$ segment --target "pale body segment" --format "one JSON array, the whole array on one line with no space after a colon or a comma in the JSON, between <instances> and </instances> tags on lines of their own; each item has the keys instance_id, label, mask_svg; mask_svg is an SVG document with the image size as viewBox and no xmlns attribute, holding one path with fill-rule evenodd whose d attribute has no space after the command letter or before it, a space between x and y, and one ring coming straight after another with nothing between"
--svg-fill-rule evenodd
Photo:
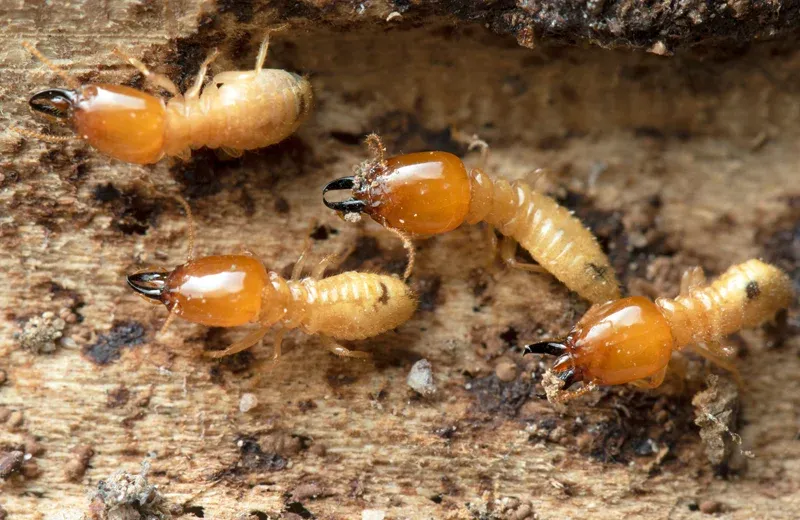
<instances>
[{"instance_id":1,"label":"pale body segment","mask_svg":"<svg viewBox=\"0 0 800 520\"><path fill-rule=\"evenodd\" d=\"M658 298L655 302L643 297L631 297L591 307L563 341L548 341L526 346L525 353L560 355L552 369L567 387L582 380L587 390L593 385L612 385L633 383L641 387L657 387L663 382L672 351L688 348L739 378L732 352L721 343L725 337L742 329L759 326L793 303L795 298L792 282L788 275L775 266L754 259L730 268L711 284L705 285L702 270L698 268L688 271L682 280L681 293L677 298Z\"/></svg>"},{"instance_id":2,"label":"pale body segment","mask_svg":"<svg viewBox=\"0 0 800 520\"><path fill-rule=\"evenodd\" d=\"M350 272L324 277L324 271L334 260L334 256L324 258L308 277L301 277L305 252L295 265L290 279L286 279L276 272L269 270L254 256L245 254L209 256L191 259L191 232L189 261L171 271L143 271L127 276L128 285L150 301L164 304L170 313L162 332L176 316L198 324L217 327L258 326L252 332L226 349L209 353L209 357L224 357L256 345L273 326L279 329L274 342L274 359L280 357L282 337L286 330L298 329L306 333L321 336L327 348L339 356L366 358L368 353L348 350L335 340L361 340L392 330L410 319L417 307L417 298L405 281L395 276L374 273ZM191 220L188 204L182 202Z\"/></svg>"},{"instance_id":3,"label":"pale body segment","mask_svg":"<svg viewBox=\"0 0 800 520\"><path fill-rule=\"evenodd\" d=\"M313 95L310 83L299 75L279 69L263 69L269 42L268 35L261 45L254 70L224 72L216 75L210 84L203 87L208 67L217 55L216 50L203 62L194 84L183 95L167 76L150 72L142 62L119 51L114 51L140 71L148 81L172 95L168 100L126 86L107 84L82 85L57 68L31 45L25 44L28 49L48 65L66 81L71 89L48 89L34 95L29 103L33 110L51 119L69 124L78 136L105 154L130 163L152 164L167 156L176 156L188 160L192 150L205 147L222 149L231 156L241 155L242 151L264 147L281 141L293 133L308 116L313 104ZM14 127L15 132L54 143L68 138L46 135Z\"/></svg>"},{"instance_id":4,"label":"pale body segment","mask_svg":"<svg viewBox=\"0 0 800 520\"><path fill-rule=\"evenodd\" d=\"M421 152L385 158L382 142L374 135L367 138L375 157L359 166L355 176L334 180L326 186L322 194L335 190L351 190L352 198L339 202L324 201L327 206L345 214L366 213L384 227L414 234L426 235L448 232L465 223L473 224L484 221L507 237L500 249L503 257L510 266L537 271L547 271L582 297L594 303L599 303L620 298L619 284L609 259L592 233L568 210L549 197L532 189L525 182L494 179L479 168L468 170L460 158L445 152ZM539 265L520 264L514 257L517 242L528 252Z\"/></svg>"}]
</instances>

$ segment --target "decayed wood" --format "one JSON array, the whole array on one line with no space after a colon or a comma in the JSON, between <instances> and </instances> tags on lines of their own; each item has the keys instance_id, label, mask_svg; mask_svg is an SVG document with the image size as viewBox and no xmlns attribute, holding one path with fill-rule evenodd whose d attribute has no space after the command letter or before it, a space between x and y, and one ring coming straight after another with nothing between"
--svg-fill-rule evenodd
<instances>
[{"instance_id":1,"label":"decayed wood","mask_svg":"<svg viewBox=\"0 0 800 520\"><path fill-rule=\"evenodd\" d=\"M213 71L250 67L265 27L289 21L271 49L267 64L309 74L318 98L316 112L296 136L283 144L227 162L201 150L191 162L138 167L109 160L77 141L64 147L24 141L11 132L0 135L0 283L0 452L0 506L11 519L102 517L109 510L193 518L359 518L365 510L384 511L387 518L701 518L713 511L726 518L792 518L800 508L800 471L797 309L791 309L783 326L736 336L746 388L727 410L692 396L706 387L704 365L689 357L676 359L677 375L656 393L609 388L560 410L541 399L543 363L520 356L516 344L564 334L587 306L550 278L490 266L483 231L475 226L421 242L414 285L421 294L421 310L407 326L357 346L375 353L374 365L333 358L315 338L289 334L282 364L267 372L258 364L270 357L269 345L218 363L202 358L202 349L223 347L238 334L176 322L163 343L153 341L166 313L139 300L124 285L124 275L143 265L174 265L184 260L186 222L171 195L189 196L198 223L198 253L223 253L247 247L275 269L289 269L303 247L305 233L316 218L314 257L359 245L343 268L401 271L403 247L371 223L354 227L323 209L319 188L367 156L358 142L366 132L379 131L393 152L435 148L465 152L447 133L452 124L492 143L491 173L518 179L543 166L554 172L538 185L571 206L599 234L630 294L675 294L681 270L698 263L713 274L750 257L766 257L798 276L797 97L794 92L800 59L791 44L778 41L731 54L719 49L714 59L550 47L522 49L520 25L497 25L515 13L540 20L530 7L449 3L420 5L220 2L216 7L190 1L161 3L86 0L57 6L36 3L4 4L0 51L2 122L38 128L24 104L30 92L59 82L17 44L24 37L82 80L140 84L142 78L109 54L116 44L184 84L214 45L224 51ZM724 415L756 457L747 461L732 444L719 467L709 463L695 419L711 409ZM727 33L736 39L789 27L791 8L770 17L746 2L731 5L748 31ZM411 365L423 358L430 362L437 390L424 398L406 386ZM693 27L679 43L711 35ZM726 412L739 406L739 425Z\"/></svg>"}]
</instances>

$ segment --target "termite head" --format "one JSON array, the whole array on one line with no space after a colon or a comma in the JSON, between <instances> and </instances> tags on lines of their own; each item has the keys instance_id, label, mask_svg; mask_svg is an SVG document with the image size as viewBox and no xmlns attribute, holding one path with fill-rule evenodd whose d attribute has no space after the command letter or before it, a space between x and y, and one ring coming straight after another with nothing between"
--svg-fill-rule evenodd
<instances>
[{"instance_id":1,"label":"termite head","mask_svg":"<svg viewBox=\"0 0 800 520\"><path fill-rule=\"evenodd\" d=\"M531 353L546 354L559 356L552 369L565 382L565 388L580 381L605 385L623 384L655 375L665 368L669 361L674 344L674 340L669 324L654 303L644 297L631 297L593 306L576 325L564 341L549 341L528 345L524 349L525 354Z\"/></svg>"},{"instance_id":2,"label":"termite head","mask_svg":"<svg viewBox=\"0 0 800 520\"><path fill-rule=\"evenodd\" d=\"M47 89L33 95L28 102L31 110L51 121L66 123L71 122L73 109L77 98L77 92L73 90L61 89Z\"/></svg>"},{"instance_id":3,"label":"termite head","mask_svg":"<svg viewBox=\"0 0 800 520\"><path fill-rule=\"evenodd\" d=\"M190 261L169 272L141 272L127 276L128 285L144 298L162 303L174 314L192 322L210 326L232 327L246 324L260 319L264 299L276 291L268 281L267 273L261 262L248 255L208 256Z\"/></svg>"},{"instance_id":4,"label":"termite head","mask_svg":"<svg viewBox=\"0 0 800 520\"><path fill-rule=\"evenodd\" d=\"M166 125L165 107L162 100L148 94L129 87L106 84L78 86L75 90L55 88L41 91L30 98L29 105L32 111L50 120L69 125L77 135L102 152L126 162L141 164L155 163L163 156L164 136Z\"/></svg>"},{"instance_id":5,"label":"termite head","mask_svg":"<svg viewBox=\"0 0 800 520\"><path fill-rule=\"evenodd\" d=\"M382 145L376 145L374 139L370 143L376 156L358 166L354 176L341 178L331 182L323 190L323 200L328 207L343 213L365 213L382 225L414 234L435 234L449 231L459 226L465 219L469 210L471 194L469 175L463 163L457 156L444 152L423 152L383 158ZM350 190L352 198L332 203L325 198L327 191Z\"/></svg>"}]
</instances>

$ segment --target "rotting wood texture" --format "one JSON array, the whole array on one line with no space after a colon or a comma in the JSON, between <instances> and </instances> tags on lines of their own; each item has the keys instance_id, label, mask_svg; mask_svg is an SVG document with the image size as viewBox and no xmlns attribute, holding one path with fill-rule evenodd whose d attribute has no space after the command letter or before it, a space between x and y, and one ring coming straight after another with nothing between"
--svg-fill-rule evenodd
<instances>
[{"instance_id":1,"label":"rotting wood texture","mask_svg":"<svg viewBox=\"0 0 800 520\"><path fill-rule=\"evenodd\" d=\"M401 272L405 260L400 243L373 224L346 225L322 206L319 188L368 156L360 141L371 130L380 133L393 153L433 149L466 153L450 136L449 127L478 133L492 145L490 172L514 180L544 166L554 172L536 185L569 206L598 234L629 294L675 294L682 269L700 264L712 275L753 256L776 262L800 282L800 193L797 182L799 56L791 34L750 47L748 40L795 29L796 7L731 1L712 17L703 5L643 11L630 2L588 2L583 19L544 2L394 2L232 2L86 0L61 4L26 2L0 4L1 123L43 128L26 110L29 94L60 82L18 44L24 38L80 79L142 86L142 77L110 54L116 44L185 87L214 45L223 52L211 71L250 68L265 28L288 22L271 47L267 65L310 75L318 101L312 119L285 143L228 162L202 150L188 163L165 161L153 167L130 166L101 156L77 140L65 146L23 140L8 131L0 135L0 434L0 518L102 518L110 510L188 518L360 518L364 510L383 511L387 518L707 518L794 518L800 506L798 309L794 306L779 325L732 337L747 386L737 399L725 391L726 410L692 397L706 387L705 366L692 356L675 357L676 375L656 393L606 388L561 410L544 401L539 358L521 358L517 344L565 334L587 306L550 278L491 266L482 228L469 226L419 243L418 267L412 280L421 297L419 314L395 332L355 345L376 355L372 364L334 358L313 338L289 334L280 366L265 372L270 343L226 360L208 361L201 352L226 346L238 333L175 323L162 344L153 341L166 313L134 296L124 284L124 275L144 265L174 266L185 258L186 222L172 195L187 196L196 214L200 255L250 249L274 269L290 270L315 219L313 258L357 246L341 268ZM718 411L756 457L744 459L738 447L717 436L715 467L709 462L695 419L709 410ZM423 398L407 387L406 376L419 359L429 360L437 392ZM651 49L649 53L549 46L548 42L594 41L603 45ZM657 56L699 43L703 50Z\"/></svg>"}]
</instances>

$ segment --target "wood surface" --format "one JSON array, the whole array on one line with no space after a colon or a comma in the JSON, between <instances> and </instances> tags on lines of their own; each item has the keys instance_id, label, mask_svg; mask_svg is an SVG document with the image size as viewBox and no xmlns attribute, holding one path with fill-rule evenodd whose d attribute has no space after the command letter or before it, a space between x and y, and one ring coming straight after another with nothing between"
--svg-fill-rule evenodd
<instances>
[{"instance_id":1,"label":"wood surface","mask_svg":"<svg viewBox=\"0 0 800 520\"><path fill-rule=\"evenodd\" d=\"M142 76L110 54L117 45L185 87L214 45L223 52L211 72L251 68L264 30L286 23L269 50L268 65L309 75L317 96L317 109L297 134L282 144L229 161L202 149L187 163L166 160L151 167L131 166L100 155L78 139L63 146L25 140L8 130L0 134L0 472L0 518L195 518L390 518L605 519L796 518L800 509L800 343L797 305L779 325L731 337L746 385L739 393L725 375L707 391L707 366L690 355L676 355L672 376L660 390L645 393L626 388L604 389L560 409L545 401L540 379L550 360L521 356L518 345L564 334L588 306L549 277L506 269L494 263L482 227L467 227L422 241L412 282L421 295L420 311L409 323L386 335L353 346L374 353L374 364L332 357L316 338L289 333L280 365L266 369L271 343L221 362L204 359L203 349L221 348L242 334L176 322L161 343L153 339L167 313L131 294L123 277L144 265L179 265L186 255L186 218L171 196L185 195L195 211L199 255L251 250L272 268L288 272L313 228L313 258L357 246L341 268L401 272L405 261L399 241L372 223L346 224L321 204L321 186L367 158L362 136L377 130L394 154L431 148L465 153L448 128L477 133L492 145L489 172L509 179L529 177L540 166L550 172L536 184L572 208L600 236L629 294L675 295L683 269L701 264L711 276L754 256L775 262L800 281L800 178L797 167L800 59L795 38L795 7L730 1L715 14L690 2L683 11L664 7L643 26L638 2L590 2L583 18L566 16L548 2L236 2L89 0L59 3L0 0L0 116L3 124L62 133L30 115L26 100L34 91L62 83L19 44L25 39L82 81L142 85ZM423 398L405 383L412 364L428 359L438 391ZM708 413L741 435L741 449ZM258 405L243 413L239 405L244 394L254 395Z\"/></svg>"}]
</instances>

